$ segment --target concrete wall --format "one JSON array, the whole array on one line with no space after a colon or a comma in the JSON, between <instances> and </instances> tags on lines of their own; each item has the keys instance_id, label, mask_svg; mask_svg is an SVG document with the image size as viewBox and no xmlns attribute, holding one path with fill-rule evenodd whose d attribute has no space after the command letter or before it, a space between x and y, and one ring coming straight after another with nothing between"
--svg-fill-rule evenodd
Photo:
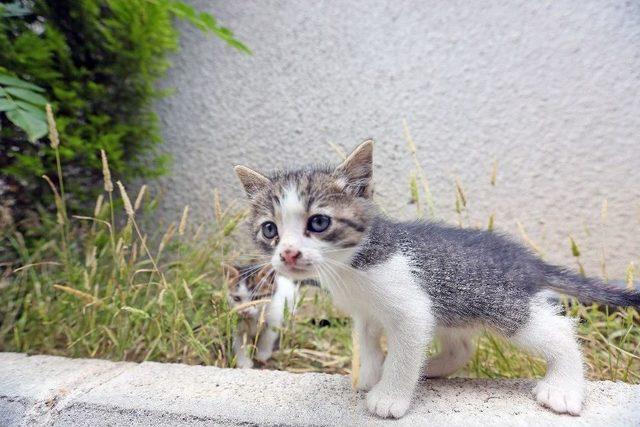
<instances>
[{"instance_id":1,"label":"concrete wall","mask_svg":"<svg viewBox=\"0 0 640 427\"><path fill-rule=\"evenodd\" d=\"M320 160L335 160L329 141L349 149L365 137L375 137L377 198L392 216L412 217L416 207L409 204L408 177L412 166L401 122L406 118L434 193L439 218L455 222L453 181L458 176L467 193L471 223L486 226L489 215L495 212L497 227L517 235L516 221L520 221L533 241L544 248L546 259L573 265L567 235L572 234L583 251L583 261L589 273L599 274L603 248L606 255L609 278L623 278L629 261L640 264L640 2L610 0L475 2L354 0L325 2L264 1L254 2L198 0L193 5L216 14L255 52L253 56L243 55L183 24L182 48L164 84L175 89L175 94L158 104L166 146L175 159L172 176L161 181L167 192L163 210L168 219L176 218L186 203L202 218L211 218L212 189L218 186L228 201L242 196L230 166L240 162L262 170ZM497 185L494 189L489 182L493 159L498 161ZM604 199L609 203L604 227L600 216Z\"/></svg>"}]
</instances>

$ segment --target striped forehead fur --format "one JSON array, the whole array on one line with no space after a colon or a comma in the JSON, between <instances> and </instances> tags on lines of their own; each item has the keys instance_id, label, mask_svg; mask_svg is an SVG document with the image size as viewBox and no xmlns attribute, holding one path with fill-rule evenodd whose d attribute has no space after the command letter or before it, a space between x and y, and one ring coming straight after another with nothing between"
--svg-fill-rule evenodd
<instances>
[{"instance_id":1,"label":"striped forehead fur","mask_svg":"<svg viewBox=\"0 0 640 427\"><path fill-rule=\"evenodd\" d=\"M321 240L343 247L350 247L358 244L376 210L370 198L363 197L362 187L370 184L366 181L350 178L332 165L309 165L299 169L277 171L269 175L270 184L263 187L251 195L253 234L259 246L270 253L277 244L277 239L267 243L260 235L261 220L267 218L277 223L281 218L284 198L287 191L294 191L307 216L314 214L314 210L328 210L332 212L332 226L327 232L317 237Z\"/></svg>"}]
</instances>

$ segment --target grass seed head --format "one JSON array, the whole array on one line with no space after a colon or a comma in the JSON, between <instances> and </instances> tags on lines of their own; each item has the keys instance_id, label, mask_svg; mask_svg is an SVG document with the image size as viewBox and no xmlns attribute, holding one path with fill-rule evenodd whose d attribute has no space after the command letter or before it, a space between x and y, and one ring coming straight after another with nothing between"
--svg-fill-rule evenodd
<instances>
[{"instance_id":1,"label":"grass seed head","mask_svg":"<svg viewBox=\"0 0 640 427\"><path fill-rule=\"evenodd\" d=\"M627 269L626 274L626 281L627 289L632 290L636 289L635 288L634 282L635 270L635 266L634 262L630 262Z\"/></svg>"},{"instance_id":2,"label":"grass seed head","mask_svg":"<svg viewBox=\"0 0 640 427\"><path fill-rule=\"evenodd\" d=\"M119 188L124 205L125 211L130 217L134 217L135 213L129 197L124 186L121 181L117 181L118 188Z\"/></svg>"},{"instance_id":3,"label":"grass seed head","mask_svg":"<svg viewBox=\"0 0 640 427\"><path fill-rule=\"evenodd\" d=\"M141 187L134 203L134 211L136 211L141 207L142 201L146 192L147 188L147 184L145 184L141 186Z\"/></svg>"},{"instance_id":4,"label":"grass seed head","mask_svg":"<svg viewBox=\"0 0 640 427\"><path fill-rule=\"evenodd\" d=\"M218 223L222 222L223 213L221 205L219 190L216 187L214 190L214 212L217 224Z\"/></svg>"},{"instance_id":5,"label":"grass seed head","mask_svg":"<svg viewBox=\"0 0 640 427\"><path fill-rule=\"evenodd\" d=\"M56 125L55 121L50 104L46 104L46 115L48 124L49 132L50 145L54 150L58 148L59 144L59 136Z\"/></svg>"},{"instance_id":6,"label":"grass seed head","mask_svg":"<svg viewBox=\"0 0 640 427\"><path fill-rule=\"evenodd\" d=\"M111 193L113 190L113 183L112 183L110 171L106 154L104 150L100 150L101 154L103 174L104 186L105 191Z\"/></svg>"},{"instance_id":7,"label":"grass seed head","mask_svg":"<svg viewBox=\"0 0 640 427\"><path fill-rule=\"evenodd\" d=\"M178 233L181 237L182 236L184 235L187 223L189 211L189 207L188 205L184 208L183 212L179 225L178 229Z\"/></svg>"}]
</instances>

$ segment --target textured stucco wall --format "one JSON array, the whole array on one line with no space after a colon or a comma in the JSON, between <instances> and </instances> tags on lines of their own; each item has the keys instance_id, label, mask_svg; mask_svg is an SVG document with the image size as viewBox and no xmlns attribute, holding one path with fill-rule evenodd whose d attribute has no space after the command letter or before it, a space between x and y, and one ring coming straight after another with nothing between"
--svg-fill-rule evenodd
<instances>
[{"instance_id":1,"label":"textured stucco wall","mask_svg":"<svg viewBox=\"0 0 640 427\"><path fill-rule=\"evenodd\" d=\"M455 222L453 181L458 176L468 195L471 224L486 224L490 213L495 211L497 227L518 235L516 220L521 222L532 240L545 249L547 259L573 265L567 235L572 234L583 250L583 261L589 273L598 274L604 247L610 277L622 278L629 261L640 262L640 2L608 0L477 2L351 0L338 2L194 1L200 9L212 11L254 51L254 56L243 55L183 24L182 48L164 84L176 92L158 104L167 149L174 157L173 175L160 181L166 190L163 212L172 220L187 203L201 218L211 218L212 189L218 186L228 201L242 196L230 166L240 162L263 170L305 162L336 159L328 141L350 148L369 135L376 140L377 199L393 216L410 217L416 208L408 203L408 178L412 163L403 134L402 119L407 119L436 200L438 217ZM499 160L497 187L488 184L493 160ZM602 200L608 199L606 226L601 225Z\"/></svg>"}]
</instances>

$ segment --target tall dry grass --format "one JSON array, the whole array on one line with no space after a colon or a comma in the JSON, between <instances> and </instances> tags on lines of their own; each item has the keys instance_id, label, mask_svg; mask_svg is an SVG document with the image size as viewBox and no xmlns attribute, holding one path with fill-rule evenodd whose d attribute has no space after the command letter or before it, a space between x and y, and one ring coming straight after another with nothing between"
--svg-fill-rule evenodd
<instances>
[{"instance_id":1,"label":"tall dry grass","mask_svg":"<svg viewBox=\"0 0 640 427\"><path fill-rule=\"evenodd\" d=\"M24 236L10 227L2 231L3 244L11 247L18 257L6 264L0 279L0 350L137 361L149 360L213 365L223 367L234 366L231 344L232 331L237 321L235 313L228 307L225 296L226 283L220 267L220 262L244 262L255 255L247 252L237 253L233 238L244 215L231 207L223 209L217 190L212 204L214 223L197 225L190 221L188 208L163 230L146 231L144 219L158 204L143 185L134 199L120 181L113 185L106 152L102 152L104 193L97 198L92 216L81 216L68 212L65 202L63 167L58 167L57 185L45 176L55 196L56 210L55 214L42 213L40 219L46 235L38 241L27 244ZM335 309L324 291L304 287L296 315L288 316L281 332L281 347L266 367L297 372L312 371L347 373L351 370L351 321ZM640 318L636 309L610 310L606 307L584 306L566 300L566 312L580 318L579 330L590 377L640 383ZM459 375L478 377L507 377L540 376L545 372L542 361L517 350L495 337L485 334L477 342L477 351L472 361ZM435 207L425 173L417 159L417 150L405 122L404 129L415 168L411 175L409 192L416 205L418 216L436 217ZM458 180L454 185L456 196L455 210L461 226L468 226L468 195ZM51 147L59 160L59 145L53 115L49 112ZM536 245L521 227L522 239L536 249ZM491 185L496 186L497 162L492 169ZM573 252L579 264L580 250L574 241ZM494 218L491 214L486 227L493 230ZM628 283L632 287L634 270L630 268Z\"/></svg>"}]
</instances>

